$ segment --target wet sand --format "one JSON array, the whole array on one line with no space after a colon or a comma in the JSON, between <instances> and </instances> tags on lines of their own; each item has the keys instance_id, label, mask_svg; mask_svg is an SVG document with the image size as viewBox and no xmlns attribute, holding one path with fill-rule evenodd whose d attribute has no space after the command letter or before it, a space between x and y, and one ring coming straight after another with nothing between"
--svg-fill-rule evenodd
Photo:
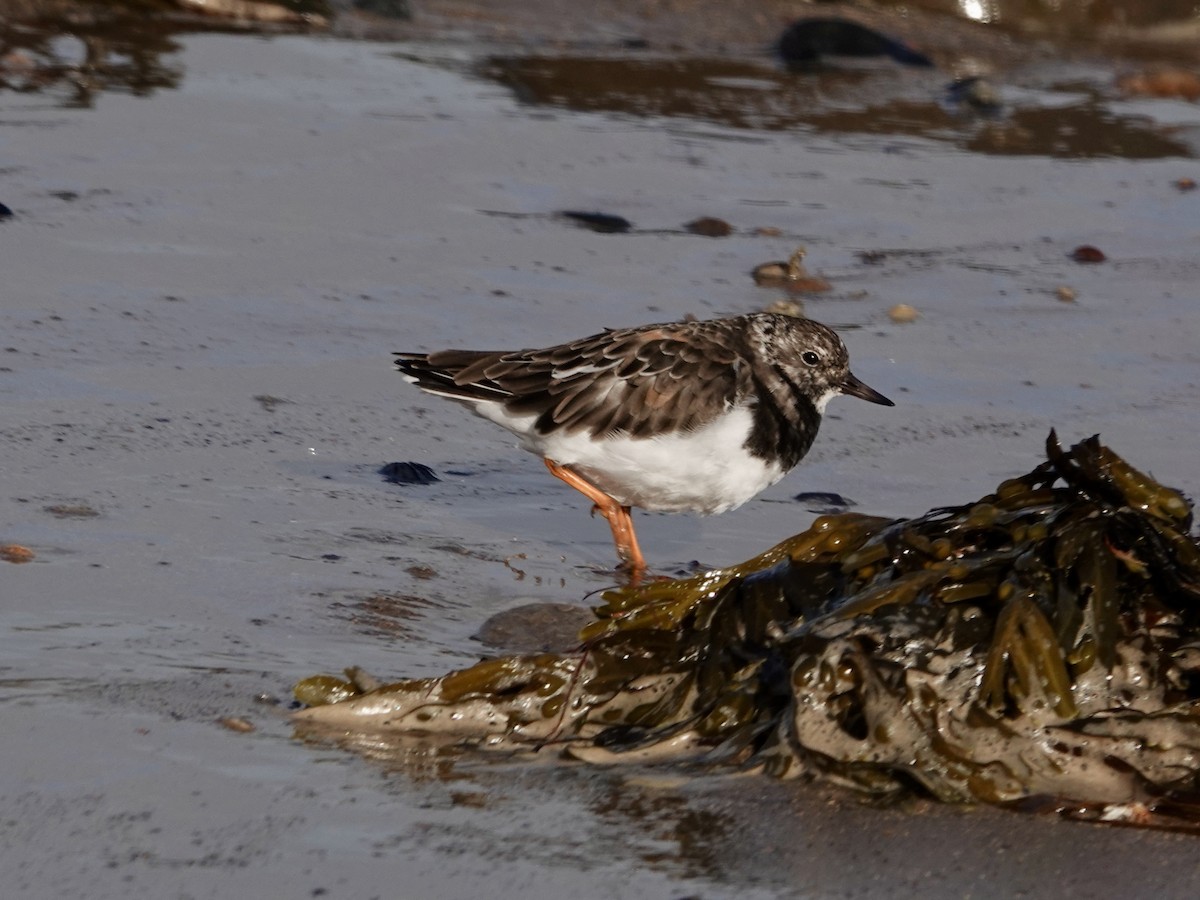
<instances>
[{"instance_id":1,"label":"wet sand","mask_svg":"<svg viewBox=\"0 0 1200 900\"><path fill-rule=\"evenodd\" d=\"M741 128L701 120L521 106L507 89L472 75L474 54L448 43L391 46L312 37L207 36L182 38L180 89L142 98L102 93L91 110L63 108L46 95L0 96L0 198L16 215L0 225L5 254L0 357L0 541L30 546L34 562L0 565L0 697L4 710L0 868L12 897L438 896L631 897L1195 895L1200 883L1192 839L921 803L880 811L838 791L763 780L416 756L402 770L293 740L285 706L294 680L354 663L381 675L433 675L479 657L473 633L490 614L528 602L578 602L610 581L608 529L500 430L407 388L390 369L391 349L543 345L612 326L759 309L777 296L752 284L749 269L802 245L835 290L804 301L811 316L842 328L859 376L897 401L895 410L835 400L813 453L796 473L742 509L718 518L639 516L643 549L661 570L736 562L805 527L814 515L790 500L798 491L838 491L872 514L905 515L973 498L1036 462L1050 426L1068 442L1093 433L1163 482L1196 492L1198 197L1172 183L1197 174L1196 160L975 155L937 137ZM1200 111L1181 101L1125 101L1097 90L1113 111L1166 127L1194 149ZM626 216L647 233L599 236L544 214L557 209L599 209ZM428 486L385 486L374 469L394 459L429 464L443 480ZM721 241L680 233L679 225L705 214L726 218L738 233ZM1112 73L1085 61L1060 74L1103 86ZM1085 267L1067 256L1080 243L1102 247L1110 261ZM887 89L920 92L939 83L901 71ZM918 308L915 324L892 324L885 311L897 302ZM252 721L252 734L220 726L230 715Z\"/></svg>"}]
</instances>

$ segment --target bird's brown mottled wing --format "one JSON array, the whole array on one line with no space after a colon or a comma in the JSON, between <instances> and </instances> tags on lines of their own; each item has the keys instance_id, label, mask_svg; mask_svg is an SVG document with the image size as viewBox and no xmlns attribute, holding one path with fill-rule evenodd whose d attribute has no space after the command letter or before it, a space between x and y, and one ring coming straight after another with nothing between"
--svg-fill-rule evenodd
<instances>
[{"instance_id":1,"label":"bird's brown mottled wing","mask_svg":"<svg viewBox=\"0 0 1200 900\"><path fill-rule=\"evenodd\" d=\"M709 328L707 323L680 323L606 332L556 347L507 353L448 351L426 355L398 354L397 366L427 390L466 401L491 400L502 402L510 413L537 415L536 428L543 434L556 429L585 430L595 436L620 431L636 437L698 427L713 419L734 402L750 373L729 341L730 330Z\"/></svg>"}]
</instances>

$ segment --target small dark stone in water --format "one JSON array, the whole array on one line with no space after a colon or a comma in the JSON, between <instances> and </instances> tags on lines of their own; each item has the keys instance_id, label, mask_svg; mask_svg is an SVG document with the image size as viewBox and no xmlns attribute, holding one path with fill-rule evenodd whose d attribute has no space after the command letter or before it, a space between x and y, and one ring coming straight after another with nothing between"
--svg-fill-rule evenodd
<instances>
[{"instance_id":1,"label":"small dark stone in water","mask_svg":"<svg viewBox=\"0 0 1200 900\"><path fill-rule=\"evenodd\" d=\"M888 255L885 251L877 250L866 250L859 251L855 254L862 263L868 265L879 265L886 261Z\"/></svg>"},{"instance_id":2,"label":"small dark stone in water","mask_svg":"<svg viewBox=\"0 0 1200 900\"><path fill-rule=\"evenodd\" d=\"M633 224L625 218L615 215L596 212L572 211L563 211L558 214L571 220L581 226L598 233L608 234L613 233L627 233L633 228Z\"/></svg>"},{"instance_id":3,"label":"small dark stone in water","mask_svg":"<svg viewBox=\"0 0 1200 900\"><path fill-rule=\"evenodd\" d=\"M726 237L732 233L733 229L729 223L721 219L713 217L702 217L685 224L684 229L690 233L713 238Z\"/></svg>"},{"instance_id":4,"label":"small dark stone in water","mask_svg":"<svg viewBox=\"0 0 1200 900\"><path fill-rule=\"evenodd\" d=\"M411 484L424 485L440 481L432 469L422 464L411 462L391 462L381 467L378 472L383 478L385 482L393 484Z\"/></svg>"},{"instance_id":5,"label":"small dark stone in water","mask_svg":"<svg viewBox=\"0 0 1200 900\"><path fill-rule=\"evenodd\" d=\"M326 553L328 554L323 554L320 558L325 561L333 562L340 561L343 557L337 554L331 553Z\"/></svg>"},{"instance_id":6,"label":"small dark stone in water","mask_svg":"<svg viewBox=\"0 0 1200 900\"><path fill-rule=\"evenodd\" d=\"M8 207L2 203L0 203L0 220L1 220L13 217L14 215L13 211Z\"/></svg>"},{"instance_id":7,"label":"small dark stone in water","mask_svg":"<svg viewBox=\"0 0 1200 900\"><path fill-rule=\"evenodd\" d=\"M511 652L525 653L562 652L574 649L580 642L579 631L595 618L589 607L562 603L530 603L497 613L487 620L472 638L488 646Z\"/></svg>"},{"instance_id":8,"label":"small dark stone in water","mask_svg":"<svg viewBox=\"0 0 1200 900\"><path fill-rule=\"evenodd\" d=\"M1083 245L1076 248L1071 254L1071 258L1078 263L1100 263L1106 261L1107 257L1102 251L1095 247L1090 245Z\"/></svg>"},{"instance_id":9,"label":"small dark stone in water","mask_svg":"<svg viewBox=\"0 0 1200 900\"><path fill-rule=\"evenodd\" d=\"M800 493L794 496L795 501L805 504L809 511L823 513L843 511L856 505L853 501L839 494L832 492L813 491Z\"/></svg>"},{"instance_id":10,"label":"small dark stone in water","mask_svg":"<svg viewBox=\"0 0 1200 900\"><path fill-rule=\"evenodd\" d=\"M897 40L888 37L854 21L838 18L808 18L796 21L784 31L777 45L778 54L788 66L809 67L819 62L822 56L876 57L888 56L900 63L913 66L930 67L934 64L929 58Z\"/></svg>"}]
</instances>

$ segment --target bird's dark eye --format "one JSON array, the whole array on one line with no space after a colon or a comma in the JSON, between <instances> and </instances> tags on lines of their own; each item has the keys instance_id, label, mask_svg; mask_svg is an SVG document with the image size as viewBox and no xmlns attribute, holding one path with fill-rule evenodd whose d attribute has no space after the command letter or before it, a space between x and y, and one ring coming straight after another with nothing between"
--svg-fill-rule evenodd
<instances>
[{"instance_id":1,"label":"bird's dark eye","mask_svg":"<svg viewBox=\"0 0 1200 900\"><path fill-rule=\"evenodd\" d=\"M815 367L819 364L820 358L816 352L812 351L805 351L801 356L803 362L809 366Z\"/></svg>"}]
</instances>

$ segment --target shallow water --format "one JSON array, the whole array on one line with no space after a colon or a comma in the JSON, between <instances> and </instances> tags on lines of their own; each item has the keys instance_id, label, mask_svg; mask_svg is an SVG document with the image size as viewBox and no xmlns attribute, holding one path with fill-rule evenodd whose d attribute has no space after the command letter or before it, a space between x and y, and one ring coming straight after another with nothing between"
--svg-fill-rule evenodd
<instances>
[{"instance_id":1,"label":"shallow water","mask_svg":"<svg viewBox=\"0 0 1200 900\"><path fill-rule=\"evenodd\" d=\"M0 198L16 215L0 224L6 259L0 321L0 540L31 547L35 561L0 568L0 704L5 708L2 861L14 896L393 895L398 878L426 895L560 896L563 892L656 897L856 893L888 897L897 883L927 892L1109 890L1121 876L1162 894L1194 894L1200 875L1171 836L1107 832L997 814L926 808L875 811L839 795L761 783L481 766L432 758L391 776L340 752L294 742L284 707L295 679L354 662L379 675L436 675L481 655L473 635L491 614L530 602L586 603L613 576L608 530L502 433L454 408L406 391L390 368L391 349L548 344L614 325L753 310L777 298L750 280L752 266L807 246L806 263L834 288L806 302L810 315L843 327L858 375L900 403L894 411L838 400L804 466L757 501L719 518L640 516L642 546L661 570L735 562L808 525L814 514L791 498L800 491L840 492L869 514L908 515L975 496L1034 461L1051 424L1070 441L1092 432L1160 480L1194 491L1197 404L1195 194L1174 187L1195 165L1182 157L1065 159L968 153L939 138L736 127L697 117L629 116L525 106L440 48L383 46L326 39L181 36L178 88L145 96L97 92L93 110L59 106L42 94L0 94ZM551 212L595 208L627 216L641 231L607 236L568 226ZM375 470L390 460L429 464L443 480L432 485L384 485ZM1147 101L1118 107L1174 128L1195 112L1188 104ZM706 214L736 226L725 240L683 234L678 226ZM1083 242L1102 247L1110 262L1085 268L1067 255ZM899 301L919 309L916 324L892 324L886 309ZM223 716L247 717L258 730L239 734L216 723ZM87 505L100 515L62 518L50 509ZM1078 292L1075 304L1054 299L1063 284Z\"/></svg>"},{"instance_id":2,"label":"shallow water","mask_svg":"<svg viewBox=\"0 0 1200 900\"><path fill-rule=\"evenodd\" d=\"M1162 122L1121 100L1102 71L1043 70L1017 87L996 86L998 97L1011 96L999 109L980 113L954 98L944 73L877 65L803 73L784 72L767 60L751 62L724 59L540 56L493 57L480 64L479 73L508 87L520 102L531 105L644 117L665 116L698 120L750 131L792 130L819 134L923 137L968 151L992 155L1030 155L1069 159L1105 158L1148 159L1195 156L1199 116L1183 115L1189 130L1181 131L1179 122Z\"/></svg>"}]
</instances>

